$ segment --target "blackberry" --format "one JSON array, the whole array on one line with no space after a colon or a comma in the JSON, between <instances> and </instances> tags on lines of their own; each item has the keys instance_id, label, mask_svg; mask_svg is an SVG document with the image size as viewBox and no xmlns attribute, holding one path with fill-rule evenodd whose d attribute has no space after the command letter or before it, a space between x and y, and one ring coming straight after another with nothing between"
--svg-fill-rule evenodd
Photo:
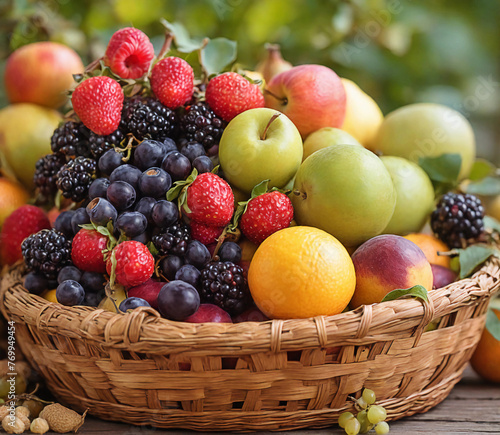
<instances>
[{"instance_id":1,"label":"blackberry","mask_svg":"<svg viewBox=\"0 0 500 435\"><path fill-rule=\"evenodd\" d=\"M66 164L66 159L64 155L60 153L49 154L39 159L36 164L33 180L35 186L44 197L50 197L58 191L56 184L57 178L57 174L62 167Z\"/></svg>"},{"instance_id":2,"label":"blackberry","mask_svg":"<svg viewBox=\"0 0 500 435\"><path fill-rule=\"evenodd\" d=\"M80 156L87 157L91 157L89 138L92 132L80 122L68 121L57 128L54 132L51 138L51 148L54 153L61 153L70 157Z\"/></svg>"},{"instance_id":3,"label":"blackberry","mask_svg":"<svg viewBox=\"0 0 500 435\"><path fill-rule=\"evenodd\" d=\"M134 97L124 102L122 113L122 124L126 130L134 135L137 140L141 141L147 138L162 140L173 136L176 125L177 118L175 112L164 106L157 100L153 98L146 98Z\"/></svg>"},{"instance_id":4,"label":"blackberry","mask_svg":"<svg viewBox=\"0 0 500 435\"><path fill-rule=\"evenodd\" d=\"M154 245L159 252L160 255L173 255L182 256L185 254L188 244L191 239L189 226L179 221L160 231L160 233L153 236L152 241Z\"/></svg>"},{"instance_id":5,"label":"blackberry","mask_svg":"<svg viewBox=\"0 0 500 435\"><path fill-rule=\"evenodd\" d=\"M247 308L251 300L248 285L243 273L243 269L231 262L226 262L216 261L208 264L201 272L201 285L200 296L202 303L210 303L218 306L233 316L241 313Z\"/></svg>"},{"instance_id":6,"label":"blackberry","mask_svg":"<svg viewBox=\"0 0 500 435\"><path fill-rule=\"evenodd\" d=\"M451 248L464 248L469 244L479 240L484 231L484 209L480 201L475 195L465 194L446 193L440 200L436 208L431 215L431 228L436 235Z\"/></svg>"},{"instance_id":7,"label":"blackberry","mask_svg":"<svg viewBox=\"0 0 500 435\"><path fill-rule=\"evenodd\" d=\"M120 129L116 129L113 133L105 136L98 135L92 132L90 133L89 142L90 150L93 157L97 160L107 151L112 148L116 146L120 146L125 137L124 133Z\"/></svg>"},{"instance_id":8,"label":"blackberry","mask_svg":"<svg viewBox=\"0 0 500 435\"><path fill-rule=\"evenodd\" d=\"M64 267L71 264L71 242L61 233L54 229L44 229L26 238L22 243L21 247L23 256L28 270L43 274L48 279L57 279L58 272Z\"/></svg>"},{"instance_id":9,"label":"blackberry","mask_svg":"<svg viewBox=\"0 0 500 435\"><path fill-rule=\"evenodd\" d=\"M227 123L225 122L215 114L206 102L198 102L192 105L187 106L183 113L179 115L180 135L190 141L195 141L203 145L207 149L219 144L220 138Z\"/></svg>"},{"instance_id":10,"label":"blackberry","mask_svg":"<svg viewBox=\"0 0 500 435\"><path fill-rule=\"evenodd\" d=\"M76 157L75 159L71 160L61 168L57 175L57 180L56 184L58 189L62 192L63 196L67 198L71 198L73 202L79 202L83 200L87 197L89 188L95 176L96 168L97 164L95 160L83 157Z\"/></svg>"}]
</instances>

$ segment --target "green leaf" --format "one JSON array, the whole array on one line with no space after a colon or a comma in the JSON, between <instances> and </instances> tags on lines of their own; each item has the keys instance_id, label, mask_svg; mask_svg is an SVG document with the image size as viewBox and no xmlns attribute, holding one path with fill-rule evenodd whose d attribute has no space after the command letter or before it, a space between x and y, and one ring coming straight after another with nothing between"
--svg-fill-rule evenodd
<instances>
[{"instance_id":1,"label":"green leaf","mask_svg":"<svg viewBox=\"0 0 500 435\"><path fill-rule=\"evenodd\" d=\"M465 189L466 193L476 195L495 196L500 194L500 178L488 176L479 181L469 183Z\"/></svg>"},{"instance_id":2,"label":"green leaf","mask_svg":"<svg viewBox=\"0 0 500 435\"><path fill-rule=\"evenodd\" d=\"M468 178L472 181L477 181L482 179L494 173L496 168L492 163L485 159L479 159L476 159L472 167Z\"/></svg>"},{"instance_id":3,"label":"green leaf","mask_svg":"<svg viewBox=\"0 0 500 435\"><path fill-rule=\"evenodd\" d=\"M207 75L208 76L219 73L228 65L236 59L237 49L237 42L224 38L213 38L201 49L200 58L202 67Z\"/></svg>"},{"instance_id":4,"label":"green leaf","mask_svg":"<svg viewBox=\"0 0 500 435\"><path fill-rule=\"evenodd\" d=\"M177 50L184 53L189 53L200 49L203 45L203 40L191 38L186 28L181 24L176 22L172 23L162 18L160 21L167 30L172 33L175 43Z\"/></svg>"},{"instance_id":5,"label":"green leaf","mask_svg":"<svg viewBox=\"0 0 500 435\"><path fill-rule=\"evenodd\" d=\"M485 262L490 256L495 255L499 252L497 249L491 247L478 245L473 245L463 249L459 250L459 254L460 270L459 278L462 279L470 275L477 267Z\"/></svg>"},{"instance_id":6,"label":"green leaf","mask_svg":"<svg viewBox=\"0 0 500 435\"><path fill-rule=\"evenodd\" d=\"M432 181L442 183L454 183L457 181L461 166L462 159L459 154L443 154L437 157L421 157L419 160L419 164L424 170Z\"/></svg>"},{"instance_id":7,"label":"green leaf","mask_svg":"<svg viewBox=\"0 0 500 435\"><path fill-rule=\"evenodd\" d=\"M270 180L268 179L262 181L253 188L251 194L251 198L254 198L263 194L267 192L268 190L268 184Z\"/></svg>"},{"instance_id":8,"label":"green leaf","mask_svg":"<svg viewBox=\"0 0 500 435\"><path fill-rule=\"evenodd\" d=\"M497 341L500 341L500 320L492 309L490 308L487 313L486 322L486 328L492 335Z\"/></svg>"},{"instance_id":9,"label":"green leaf","mask_svg":"<svg viewBox=\"0 0 500 435\"><path fill-rule=\"evenodd\" d=\"M159 252L155 246L152 241L151 241L146 244L148 245L146 245L151 254L154 256L158 255Z\"/></svg>"},{"instance_id":10,"label":"green leaf","mask_svg":"<svg viewBox=\"0 0 500 435\"><path fill-rule=\"evenodd\" d=\"M186 180L180 180L175 182L173 186L167 193L166 197L168 201L172 201L178 197L183 189L188 186L194 182L198 174L197 170L195 167L192 172L188 177Z\"/></svg>"},{"instance_id":11,"label":"green leaf","mask_svg":"<svg viewBox=\"0 0 500 435\"><path fill-rule=\"evenodd\" d=\"M484 222L485 228L489 230L499 232L500 234L500 222L494 218L490 216L484 216L483 220Z\"/></svg>"},{"instance_id":12,"label":"green leaf","mask_svg":"<svg viewBox=\"0 0 500 435\"><path fill-rule=\"evenodd\" d=\"M407 289L397 289L392 291L385 296L382 300L382 302L391 301L398 299L404 296L409 296L418 298L428 302L428 293L426 289L421 285L416 285Z\"/></svg>"}]
</instances>

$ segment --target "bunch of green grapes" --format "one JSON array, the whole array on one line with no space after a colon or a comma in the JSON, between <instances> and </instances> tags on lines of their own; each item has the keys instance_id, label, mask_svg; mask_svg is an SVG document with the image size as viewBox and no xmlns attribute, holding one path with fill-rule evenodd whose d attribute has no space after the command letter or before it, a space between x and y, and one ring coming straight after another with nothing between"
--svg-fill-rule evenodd
<instances>
[{"instance_id":1,"label":"bunch of green grapes","mask_svg":"<svg viewBox=\"0 0 500 435\"><path fill-rule=\"evenodd\" d=\"M344 412L339 417L338 423L340 427L344 429L347 435L354 435L367 433L374 428L377 435L383 435L389 433L389 425L385 421L387 414L386 410L381 406L375 404L376 398L375 392L369 389L364 389L360 398L356 400L356 408L360 410L355 417L352 412Z\"/></svg>"}]
</instances>

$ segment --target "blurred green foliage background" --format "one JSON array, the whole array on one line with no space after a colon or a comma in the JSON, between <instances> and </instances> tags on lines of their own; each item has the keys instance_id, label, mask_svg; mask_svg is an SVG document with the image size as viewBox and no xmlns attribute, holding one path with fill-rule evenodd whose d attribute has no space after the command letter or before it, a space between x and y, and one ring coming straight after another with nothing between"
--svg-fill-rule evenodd
<instances>
[{"instance_id":1,"label":"blurred green foliage background","mask_svg":"<svg viewBox=\"0 0 500 435\"><path fill-rule=\"evenodd\" d=\"M443 103L460 111L472 121L477 137L479 155L500 164L500 82L499 60L500 48L500 2L489 0L426 0L422 1L400 0L205 0L40 0L0 0L0 75L8 56L15 48L34 41L51 40L62 42L76 49L86 63L102 55L112 33L119 28L132 25L141 29L149 35L158 52L165 32L159 18L182 23L193 37L225 37L238 42L238 62L252 70L265 53L264 44L272 41L281 45L284 58L295 64L318 63L331 67L340 75L352 79L377 101L385 114L402 105L422 101ZM0 108L7 104L3 89L0 93Z\"/></svg>"}]
</instances>

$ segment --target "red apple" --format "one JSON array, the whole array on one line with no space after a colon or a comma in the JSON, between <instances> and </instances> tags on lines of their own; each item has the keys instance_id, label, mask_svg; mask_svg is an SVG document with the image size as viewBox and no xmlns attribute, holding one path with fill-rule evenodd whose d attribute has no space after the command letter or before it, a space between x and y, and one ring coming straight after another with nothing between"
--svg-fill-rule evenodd
<instances>
[{"instance_id":1,"label":"red apple","mask_svg":"<svg viewBox=\"0 0 500 435\"><path fill-rule=\"evenodd\" d=\"M184 320L185 322L194 323L203 323L207 322L218 323L232 323L231 318L228 313L221 308L215 305L211 304L201 304L196 312Z\"/></svg>"},{"instance_id":2,"label":"red apple","mask_svg":"<svg viewBox=\"0 0 500 435\"><path fill-rule=\"evenodd\" d=\"M72 49L64 45L53 42L38 42L23 46L13 52L7 60L4 80L8 98L11 103L28 102L52 108L57 108L64 104L68 98L66 92L74 82L72 75L84 72L84 66L78 54Z\"/></svg>"},{"instance_id":3,"label":"red apple","mask_svg":"<svg viewBox=\"0 0 500 435\"><path fill-rule=\"evenodd\" d=\"M335 72L326 66L310 64L294 67L277 75L270 81L265 90L265 97L266 107L278 110L287 115L297 127L303 138L322 127L331 127L340 128L344 120L346 109L346 93L341 80Z\"/></svg>"},{"instance_id":4,"label":"red apple","mask_svg":"<svg viewBox=\"0 0 500 435\"><path fill-rule=\"evenodd\" d=\"M158 309L158 295L161 289L166 283L161 281L154 281L153 279L149 279L144 283L139 285L131 288L128 291L128 297L137 297L141 298L145 300L150 304L153 309Z\"/></svg>"},{"instance_id":5,"label":"red apple","mask_svg":"<svg viewBox=\"0 0 500 435\"><path fill-rule=\"evenodd\" d=\"M237 316L233 318L233 323L250 322L260 322L269 320L269 318L262 313L257 307L252 307Z\"/></svg>"}]
</instances>

